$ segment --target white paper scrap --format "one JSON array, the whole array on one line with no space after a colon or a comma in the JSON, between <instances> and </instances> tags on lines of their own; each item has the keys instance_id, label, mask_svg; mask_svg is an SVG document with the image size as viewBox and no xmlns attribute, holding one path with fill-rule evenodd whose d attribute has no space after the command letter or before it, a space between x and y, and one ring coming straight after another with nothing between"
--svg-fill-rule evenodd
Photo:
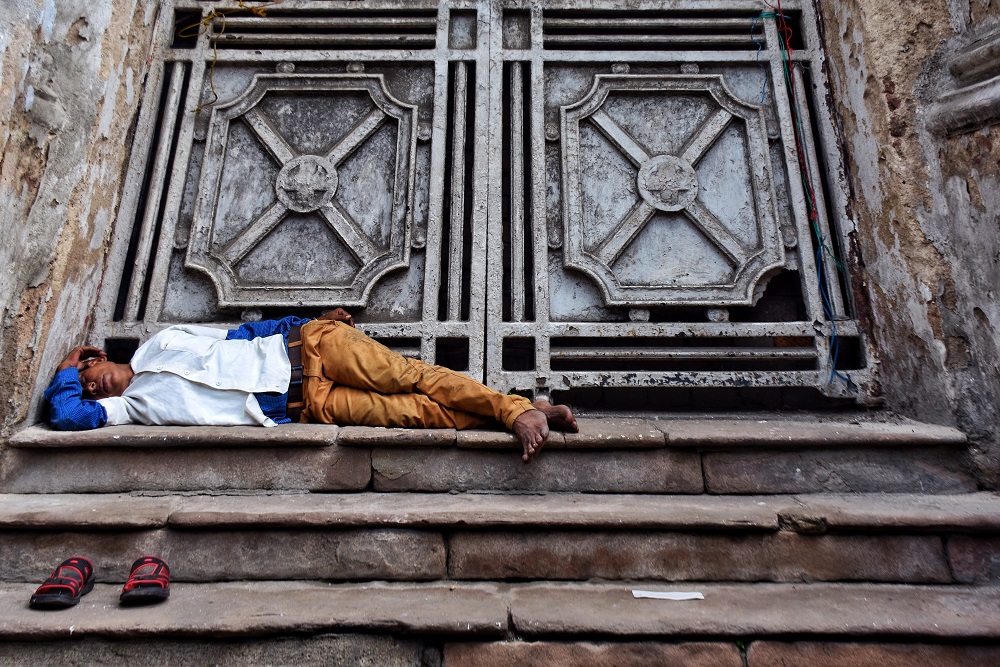
<instances>
[{"instance_id":1,"label":"white paper scrap","mask_svg":"<svg viewBox=\"0 0 1000 667\"><path fill-rule=\"evenodd\" d=\"M632 590L633 597L637 599L655 599L681 601L690 600L705 600L704 595L699 592L666 592L656 591Z\"/></svg>"}]
</instances>

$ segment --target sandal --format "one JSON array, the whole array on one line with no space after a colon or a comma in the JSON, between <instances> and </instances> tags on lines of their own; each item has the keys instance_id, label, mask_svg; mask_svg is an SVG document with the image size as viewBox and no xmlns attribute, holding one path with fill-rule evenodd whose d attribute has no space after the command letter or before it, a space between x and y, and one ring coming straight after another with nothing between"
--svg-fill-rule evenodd
<instances>
[{"instance_id":1,"label":"sandal","mask_svg":"<svg viewBox=\"0 0 1000 667\"><path fill-rule=\"evenodd\" d=\"M169 597L169 569L165 561L157 557L151 556L144 556L136 561L133 565L128 579L123 588L120 598L121 605L138 605L162 601Z\"/></svg>"},{"instance_id":2,"label":"sandal","mask_svg":"<svg viewBox=\"0 0 1000 667\"><path fill-rule=\"evenodd\" d=\"M76 605L82 596L90 592L94 584L94 567L89 559L82 557L72 557L59 564L48 579L37 589L30 599L29 606L34 609L59 609L66 608Z\"/></svg>"}]
</instances>

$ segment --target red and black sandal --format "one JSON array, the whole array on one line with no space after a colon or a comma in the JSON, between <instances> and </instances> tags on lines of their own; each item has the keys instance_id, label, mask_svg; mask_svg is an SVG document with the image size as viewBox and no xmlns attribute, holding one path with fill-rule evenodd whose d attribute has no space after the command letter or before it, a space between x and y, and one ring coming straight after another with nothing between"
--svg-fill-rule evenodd
<instances>
[{"instance_id":1,"label":"red and black sandal","mask_svg":"<svg viewBox=\"0 0 1000 667\"><path fill-rule=\"evenodd\" d=\"M30 599L29 606L34 609L62 609L76 605L82 596L90 592L94 584L94 567L89 559L82 557L73 557L64 561L57 566L50 577L37 589Z\"/></svg>"},{"instance_id":2,"label":"red and black sandal","mask_svg":"<svg viewBox=\"0 0 1000 667\"><path fill-rule=\"evenodd\" d=\"M123 588L120 598L120 603L126 606L147 604L163 601L169 597L169 569L165 561L155 556L144 556L137 560L133 565L128 579Z\"/></svg>"}]
</instances>

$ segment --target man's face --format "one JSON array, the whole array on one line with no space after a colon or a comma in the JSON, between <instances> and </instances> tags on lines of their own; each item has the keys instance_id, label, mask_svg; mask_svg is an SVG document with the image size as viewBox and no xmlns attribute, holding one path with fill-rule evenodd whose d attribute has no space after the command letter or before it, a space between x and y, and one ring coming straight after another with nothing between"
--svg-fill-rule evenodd
<instances>
[{"instance_id":1,"label":"man's face","mask_svg":"<svg viewBox=\"0 0 1000 667\"><path fill-rule=\"evenodd\" d=\"M133 376L133 372L128 364L117 364L109 361L103 358L92 359L86 362L87 366L80 373L80 379L85 398L97 399L115 396L121 396L129 384Z\"/></svg>"}]
</instances>

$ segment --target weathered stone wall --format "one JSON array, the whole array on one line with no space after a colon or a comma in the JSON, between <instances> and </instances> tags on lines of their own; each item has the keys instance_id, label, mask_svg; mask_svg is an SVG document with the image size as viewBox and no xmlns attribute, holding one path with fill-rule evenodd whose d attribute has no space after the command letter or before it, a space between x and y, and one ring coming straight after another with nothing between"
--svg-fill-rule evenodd
<instances>
[{"instance_id":1,"label":"weathered stone wall","mask_svg":"<svg viewBox=\"0 0 1000 667\"><path fill-rule=\"evenodd\" d=\"M3 323L0 346L6 369L0 381L0 431L7 434L14 425L37 414L40 400L36 377L49 377L68 347L82 342L95 301L106 249L116 211L130 131L141 94L158 0L4 0L0 5L0 217L2 227L0 289Z\"/></svg>"},{"instance_id":2,"label":"weathered stone wall","mask_svg":"<svg viewBox=\"0 0 1000 667\"><path fill-rule=\"evenodd\" d=\"M914 0L903 5L875 0L824 0L818 4L823 15L833 94L841 117L850 170L857 241L871 298L884 394L889 407L921 419L959 426L973 438L975 459L982 482L993 488L1000 486L1000 437L996 417L1000 392L1000 306L996 298L1000 276L1000 124L949 137L931 132L927 127L927 111L941 94L957 86L947 68L949 57L973 38L973 33L1000 22L1000 3L995 0Z\"/></svg>"}]
</instances>

